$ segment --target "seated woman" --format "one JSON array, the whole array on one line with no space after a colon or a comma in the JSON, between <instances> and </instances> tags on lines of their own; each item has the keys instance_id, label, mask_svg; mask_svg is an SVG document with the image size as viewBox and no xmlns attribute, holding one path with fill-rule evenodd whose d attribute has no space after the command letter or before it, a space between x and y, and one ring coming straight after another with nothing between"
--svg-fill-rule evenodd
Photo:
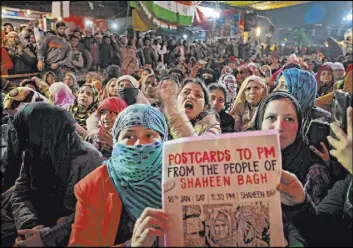
<instances>
[{"instance_id":1,"label":"seated woman","mask_svg":"<svg viewBox=\"0 0 353 248\"><path fill-rule=\"evenodd\" d=\"M43 95L47 98L49 99L50 98L49 87L47 84L36 79L39 79L37 78L34 78L30 79L25 79L21 81L20 86L23 87L28 87L39 93Z\"/></svg>"},{"instance_id":2,"label":"seated woman","mask_svg":"<svg viewBox=\"0 0 353 248\"><path fill-rule=\"evenodd\" d=\"M161 80L161 98L163 109L168 121L171 135L173 139L184 137L207 135L216 135L221 133L220 123L211 109L211 103L208 91L203 82L199 79L188 78L184 79L180 88L178 83L174 77L168 77Z\"/></svg>"},{"instance_id":3,"label":"seated woman","mask_svg":"<svg viewBox=\"0 0 353 248\"><path fill-rule=\"evenodd\" d=\"M324 161L309 148L303 141L302 130L303 126L302 121L303 115L299 103L293 96L286 92L274 92L263 99L259 105L255 121L255 130L279 129L280 144L282 152L282 168L295 174L304 185L306 190L316 204L317 204L326 196L328 191L332 186L332 181L329 170L324 164Z\"/></svg>"},{"instance_id":4,"label":"seated woman","mask_svg":"<svg viewBox=\"0 0 353 248\"><path fill-rule=\"evenodd\" d=\"M226 110L233 104L236 98L237 94L237 86L236 79L234 75L230 73L225 73L227 74L222 75L219 80L218 83L222 84L226 89L226 102L227 108Z\"/></svg>"},{"instance_id":5,"label":"seated woman","mask_svg":"<svg viewBox=\"0 0 353 248\"><path fill-rule=\"evenodd\" d=\"M235 121L234 131L237 132L243 131L251 126L251 122L256 112L257 107L260 102L267 94L267 86L261 78L257 76L250 76L245 79L241 86L236 99L229 113L233 117Z\"/></svg>"},{"instance_id":6,"label":"seated woman","mask_svg":"<svg viewBox=\"0 0 353 248\"><path fill-rule=\"evenodd\" d=\"M105 99L109 97L119 97L123 98L125 102L129 105L136 103L149 104L148 100L144 96L140 90L136 88L138 84L136 79L129 75L125 75L118 78L119 79L113 78L111 79L100 93L100 99ZM94 132L99 129L99 119L98 114L95 110L90 116L87 120L87 127L88 133Z\"/></svg>"},{"instance_id":7,"label":"seated woman","mask_svg":"<svg viewBox=\"0 0 353 248\"><path fill-rule=\"evenodd\" d=\"M1 149L1 171L0 169L1 177L1 186L2 192L7 190L14 185L15 181L19 174L21 163L22 155L15 155L19 153L18 145L17 136L12 124L12 120L16 113L28 104L34 102L48 102L50 101L37 92L27 87L16 87L6 94L2 102L3 112L3 117L2 121L7 121L3 123L2 122L1 131L2 144ZM7 118L4 118L6 114Z\"/></svg>"},{"instance_id":8,"label":"seated woman","mask_svg":"<svg viewBox=\"0 0 353 248\"><path fill-rule=\"evenodd\" d=\"M112 150L113 145L112 130L115 120L120 112L126 108L127 106L126 102L122 99L117 97L109 97L102 101L99 105L97 111L98 117L100 120L100 128L87 136L85 140L92 144L102 153L105 160L110 158Z\"/></svg>"},{"instance_id":9,"label":"seated woman","mask_svg":"<svg viewBox=\"0 0 353 248\"><path fill-rule=\"evenodd\" d=\"M56 82L56 76L54 72L50 71L49 71L45 73L44 72L42 79L42 81L46 83L46 84L50 86L54 83Z\"/></svg>"},{"instance_id":10,"label":"seated woman","mask_svg":"<svg viewBox=\"0 0 353 248\"><path fill-rule=\"evenodd\" d=\"M347 134L335 124L331 124L331 128L339 140L337 140L329 136L328 139L333 148L330 153L336 157L344 168L350 173L344 180L336 182L332 189L319 205L315 206L310 196L305 190L299 180L293 174L283 171L281 182L277 189L281 192L281 200L285 207L286 212L292 212L293 216L293 220L295 225L303 236L308 242L310 246L352 247L353 243L352 230L353 179L352 172L352 138L353 114L352 107L347 108Z\"/></svg>"},{"instance_id":11,"label":"seated woman","mask_svg":"<svg viewBox=\"0 0 353 248\"><path fill-rule=\"evenodd\" d=\"M300 105L303 113L303 121L309 119L312 111L312 107L314 106L317 90L317 83L315 77L309 72L299 69L295 68L291 68L283 71L277 76L276 85L274 91L286 91L296 98Z\"/></svg>"},{"instance_id":12,"label":"seated woman","mask_svg":"<svg viewBox=\"0 0 353 248\"><path fill-rule=\"evenodd\" d=\"M66 73L64 79L63 83L67 84L70 88L71 89L74 96L77 97L78 93L80 87L77 81L76 76L72 73Z\"/></svg>"},{"instance_id":13,"label":"seated woman","mask_svg":"<svg viewBox=\"0 0 353 248\"><path fill-rule=\"evenodd\" d=\"M109 97L118 97L118 90L119 88L117 82L117 78L113 78L109 80L106 85L100 93L99 91L100 99L101 100L103 100Z\"/></svg>"},{"instance_id":14,"label":"seated woman","mask_svg":"<svg viewBox=\"0 0 353 248\"><path fill-rule=\"evenodd\" d=\"M140 78L138 81L140 89L141 88L142 82L143 81L145 76L149 75L154 74L154 73L153 69L149 68L145 68L141 71Z\"/></svg>"},{"instance_id":15,"label":"seated woman","mask_svg":"<svg viewBox=\"0 0 353 248\"><path fill-rule=\"evenodd\" d=\"M210 84L208 88L210 93L213 110L218 113L220 120L220 124L222 132L223 133L230 133L234 132L234 121L233 117L226 113L227 103L226 105L225 100L227 97L227 93L225 88L222 84L218 83Z\"/></svg>"},{"instance_id":16,"label":"seated woman","mask_svg":"<svg viewBox=\"0 0 353 248\"><path fill-rule=\"evenodd\" d=\"M297 99L301 107L303 115L303 133L306 133L309 127L311 120L315 119L319 119L327 122L331 122L331 114L328 112L320 108L314 106L315 101L315 97L317 93L317 83L315 77L309 72L299 69L295 68L291 68L283 71L278 75L277 80L277 85L274 91L284 91L288 92ZM321 141L321 146L326 153L321 153L318 149L311 145L310 148L322 158L327 165L331 164L330 163L330 157L327 149L324 143Z\"/></svg>"},{"instance_id":17,"label":"seated woman","mask_svg":"<svg viewBox=\"0 0 353 248\"><path fill-rule=\"evenodd\" d=\"M16 238L16 247L67 246L74 217L76 200L73 194L73 186L102 163L102 155L90 144L81 140L75 131L74 120L70 114L62 108L45 103L31 103L21 109L14 118L13 123L20 151L17 155L23 160L19 174L14 186L10 202L10 210L5 210L8 217L7 222L13 229L6 235L2 234L2 245L6 246L13 245Z\"/></svg>"},{"instance_id":18,"label":"seated woman","mask_svg":"<svg viewBox=\"0 0 353 248\"><path fill-rule=\"evenodd\" d=\"M86 121L89 116L97 109L98 105L98 95L94 86L87 84L85 84L80 88L79 89L77 98L74 103L69 107L67 109L73 116L77 122L79 126L80 126L84 129L80 133L80 135L84 138L88 134L87 132Z\"/></svg>"},{"instance_id":19,"label":"seated woman","mask_svg":"<svg viewBox=\"0 0 353 248\"><path fill-rule=\"evenodd\" d=\"M317 90L317 92L319 97L327 94L333 91L334 81L334 77L332 69L328 66L321 66L318 71L315 77L318 85Z\"/></svg>"},{"instance_id":20,"label":"seated woman","mask_svg":"<svg viewBox=\"0 0 353 248\"><path fill-rule=\"evenodd\" d=\"M98 247L118 245L130 246L152 246L155 235L163 233L157 229L167 225L159 222L166 222L165 214L159 210L162 206L161 189L162 167L162 156L163 142L168 138L168 127L163 114L154 107L143 104L136 104L128 107L118 115L113 128L113 150L111 158L75 186L75 194L77 199L75 220L70 237L69 246L94 246ZM157 231L145 235L141 235L146 228L142 226L152 222Z\"/></svg>"},{"instance_id":21,"label":"seated woman","mask_svg":"<svg viewBox=\"0 0 353 248\"><path fill-rule=\"evenodd\" d=\"M10 112L14 112L14 113L18 111L24 106L29 103L34 102L50 102L47 98L31 88L27 87L15 87L17 88L13 88L10 92L6 94L3 102L3 106L5 110L10 110Z\"/></svg>"},{"instance_id":22,"label":"seated woman","mask_svg":"<svg viewBox=\"0 0 353 248\"><path fill-rule=\"evenodd\" d=\"M155 74L150 74L145 76L140 85L141 91L147 99L151 104L151 105L155 107L159 107L160 106L159 87L159 82Z\"/></svg>"},{"instance_id":23,"label":"seated woman","mask_svg":"<svg viewBox=\"0 0 353 248\"><path fill-rule=\"evenodd\" d=\"M331 111L331 108L333 103L333 99L334 91L320 97L316 99L315 106L322 108L328 111ZM353 85L352 71L348 72L343 81L343 85L342 90L343 91L350 93L352 93Z\"/></svg>"},{"instance_id":24,"label":"seated woman","mask_svg":"<svg viewBox=\"0 0 353 248\"><path fill-rule=\"evenodd\" d=\"M136 103L139 104L150 104L146 97L144 95L139 89L137 80L133 77L129 75L124 75L117 79L118 88L118 96L122 98L123 98L128 105L129 106Z\"/></svg>"},{"instance_id":25,"label":"seated woman","mask_svg":"<svg viewBox=\"0 0 353 248\"><path fill-rule=\"evenodd\" d=\"M52 84L49 89L50 95L50 101L55 105L66 109L66 108L70 106L75 102L75 98L72 93L71 89L65 84L61 82L57 82L53 84Z\"/></svg>"}]
</instances>

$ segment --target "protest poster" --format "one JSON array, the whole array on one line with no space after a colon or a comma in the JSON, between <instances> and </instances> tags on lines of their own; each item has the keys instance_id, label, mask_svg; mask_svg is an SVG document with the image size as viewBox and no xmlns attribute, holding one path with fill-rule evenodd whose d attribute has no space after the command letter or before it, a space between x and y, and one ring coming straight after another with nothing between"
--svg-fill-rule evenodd
<instances>
[{"instance_id":1,"label":"protest poster","mask_svg":"<svg viewBox=\"0 0 353 248\"><path fill-rule=\"evenodd\" d=\"M225 246L232 247L239 246L264 247L285 245L282 222L280 195L276 188L280 181L281 169L281 155L278 132L277 130L269 130L210 136L192 137L169 141L164 144L162 186L163 184L163 209L168 215L168 229L165 233L164 242L165 247L186 246Z\"/></svg>"}]
</instances>

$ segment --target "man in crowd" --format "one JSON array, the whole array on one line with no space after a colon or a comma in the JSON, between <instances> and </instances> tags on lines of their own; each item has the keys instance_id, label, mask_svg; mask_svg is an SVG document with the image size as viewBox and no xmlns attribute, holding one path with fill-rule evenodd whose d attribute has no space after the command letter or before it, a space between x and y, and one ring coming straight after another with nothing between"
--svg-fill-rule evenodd
<instances>
[{"instance_id":1,"label":"man in crowd","mask_svg":"<svg viewBox=\"0 0 353 248\"><path fill-rule=\"evenodd\" d=\"M31 73L32 71L32 65L36 62L36 58L35 54L32 53L28 47L25 47L20 43L18 35L16 32L12 31L6 36L6 40L4 44L4 48L5 48L12 61L13 65L13 68L8 71L9 74L16 74Z\"/></svg>"},{"instance_id":2,"label":"man in crowd","mask_svg":"<svg viewBox=\"0 0 353 248\"><path fill-rule=\"evenodd\" d=\"M71 48L70 44L66 41L65 36L66 24L63 22L57 22L56 25L56 29L57 35L49 36L46 37L41 44L38 51L38 65L37 63L38 70L42 72L43 74L48 71L52 71L57 76L57 80L62 82L63 76L62 67L67 64L71 57Z\"/></svg>"},{"instance_id":3,"label":"man in crowd","mask_svg":"<svg viewBox=\"0 0 353 248\"><path fill-rule=\"evenodd\" d=\"M92 41L90 44L90 52L92 56L93 59L91 69L89 70L93 71L97 71L99 66L100 60L100 46L102 42L102 37L100 33L95 33Z\"/></svg>"},{"instance_id":4,"label":"man in crowd","mask_svg":"<svg viewBox=\"0 0 353 248\"><path fill-rule=\"evenodd\" d=\"M72 34L71 36L70 34L70 43L72 50L72 54L70 59L68 62L67 67L69 67L72 71L77 72L79 72L82 68L84 64L84 62L82 54L78 49L77 47L79 42L79 38Z\"/></svg>"},{"instance_id":5,"label":"man in crowd","mask_svg":"<svg viewBox=\"0 0 353 248\"><path fill-rule=\"evenodd\" d=\"M150 38L146 37L144 39L144 46L143 50L145 61L145 65L150 65L152 66L157 64L157 60L156 55L153 49L150 45Z\"/></svg>"}]
</instances>

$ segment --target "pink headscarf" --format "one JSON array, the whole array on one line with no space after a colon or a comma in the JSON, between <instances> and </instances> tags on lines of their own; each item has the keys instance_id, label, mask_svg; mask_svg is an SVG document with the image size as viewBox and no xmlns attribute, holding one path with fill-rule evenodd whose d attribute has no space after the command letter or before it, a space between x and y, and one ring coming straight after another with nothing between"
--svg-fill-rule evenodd
<instances>
[{"instance_id":1,"label":"pink headscarf","mask_svg":"<svg viewBox=\"0 0 353 248\"><path fill-rule=\"evenodd\" d=\"M50 94L54 97L53 100L54 105L56 105L60 107L65 108L70 106L74 103L75 99L69 86L64 83L60 82L55 82L57 83L52 84L49 89Z\"/></svg>"}]
</instances>

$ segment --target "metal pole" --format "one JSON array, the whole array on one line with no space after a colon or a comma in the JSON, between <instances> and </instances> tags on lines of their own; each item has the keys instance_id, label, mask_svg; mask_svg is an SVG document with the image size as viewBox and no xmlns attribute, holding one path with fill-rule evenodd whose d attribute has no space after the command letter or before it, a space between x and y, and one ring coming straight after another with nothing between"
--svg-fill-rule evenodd
<instances>
[{"instance_id":1,"label":"metal pole","mask_svg":"<svg viewBox=\"0 0 353 248\"><path fill-rule=\"evenodd\" d=\"M128 17L130 9L130 6L128 2L127 4L127 10L126 19L125 32L125 36L127 36L127 31L128 21Z\"/></svg>"}]
</instances>

